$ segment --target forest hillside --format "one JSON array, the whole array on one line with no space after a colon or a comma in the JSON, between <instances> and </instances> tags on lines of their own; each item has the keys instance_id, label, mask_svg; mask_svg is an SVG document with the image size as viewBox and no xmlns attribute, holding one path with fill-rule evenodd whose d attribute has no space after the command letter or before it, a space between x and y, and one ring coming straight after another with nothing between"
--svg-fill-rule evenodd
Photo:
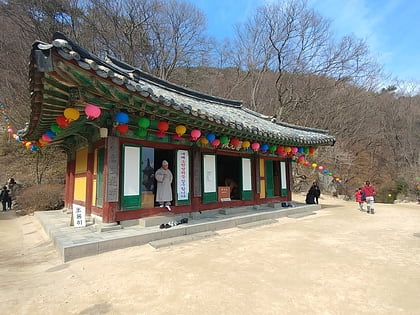
<instances>
[{"instance_id":1,"label":"forest hillside","mask_svg":"<svg viewBox=\"0 0 420 315\"><path fill-rule=\"evenodd\" d=\"M380 200L389 202L396 198L414 198L419 194L420 168L420 95L412 92L417 83L403 82L385 75L364 41L352 35L337 39L332 37L329 22L302 0L279 1L264 5L253 13L242 25L238 25L236 38L222 42L206 36L205 15L190 3L181 1L146 0L139 2L128 0L96 0L78 1L56 0L11 0L0 2L0 76L0 100L2 113L0 145L0 182L12 176L27 186L64 182L66 155L54 146L46 146L41 151L33 152L11 137L10 130L16 131L24 128L30 113L30 96L28 90L28 61L32 43L36 40L50 42L54 31L60 31L77 43L101 57L111 56L171 82L216 96L243 101L244 106L287 123L328 130L337 140L333 147L322 147L311 157L309 166L294 163L295 190L305 190L311 181L319 180L323 191L352 196L355 189L368 179L378 188ZM328 169L334 176L319 171L318 165ZM334 180L336 176L343 180L342 186Z\"/></svg>"}]
</instances>

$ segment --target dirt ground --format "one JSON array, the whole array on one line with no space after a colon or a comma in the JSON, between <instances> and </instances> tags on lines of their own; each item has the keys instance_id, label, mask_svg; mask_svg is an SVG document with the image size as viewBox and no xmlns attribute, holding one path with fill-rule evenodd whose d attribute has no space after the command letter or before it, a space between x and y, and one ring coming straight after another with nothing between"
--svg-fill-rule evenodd
<instances>
[{"instance_id":1,"label":"dirt ground","mask_svg":"<svg viewBox=\"0 0 420 315\"><path fill-rule=\"evenodd\" d=\"M321 201L323 208L314 215L298 218L281 218L278 223L247 229L230 229L221 231L214 237L158 249L145 245L110 252L63 263L34 216L16 217L13 212L0 213L0 314L259 314L420 314L420 205L414 203L393 205L377 204L376 214L372 215L357 210L356 203L323 197Z\"/></svg>"}]
</instances>

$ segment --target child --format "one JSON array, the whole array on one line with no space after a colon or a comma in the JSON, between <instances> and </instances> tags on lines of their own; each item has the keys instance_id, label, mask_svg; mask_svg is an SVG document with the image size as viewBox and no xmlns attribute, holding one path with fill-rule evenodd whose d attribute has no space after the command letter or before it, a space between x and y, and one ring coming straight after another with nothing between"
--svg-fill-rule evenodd
<instances>
[{"instance_id":1,"label":"child","mask_svg":"<svg viewBox=\"0 0 420 315\"><path fill-rule=\"evenodd\" d=\"M357 203L358 201L360 211L364 211L363 206L364 199L363 197L362 188L360 188L355 191L355 198Z\"/></svg>"}]
</instances>

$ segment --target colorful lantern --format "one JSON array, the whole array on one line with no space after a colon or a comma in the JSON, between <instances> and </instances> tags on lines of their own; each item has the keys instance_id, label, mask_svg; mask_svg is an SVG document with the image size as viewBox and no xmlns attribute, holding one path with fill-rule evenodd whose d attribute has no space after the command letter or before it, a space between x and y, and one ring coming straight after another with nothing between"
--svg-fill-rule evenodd
<instances>
[{"instance_id":1,"label":"colorful lantern","mask_svg":"<svg viewBox=\"0 0 420 315\"><path fill-rule=\"evenodd\" d=\"M190 136L191 140L196 141L201 135L201 131L197 129L193 129L191 132Z\"/></svg>"},{"instance_id":2,"label":"colorful lantern","mask_svg":"<svg viewBox=\"0 0 420 315\"><path fill-rule=\"evenodd\" d=\"M157 127L159 131L160 132L156 133L156 136L160 137L164 137L165 136L165 132L169 129L169 125L168 122L162 121L160 121L157 126Z\"/></svg>"},{"instance_id":3,"label":"colorful lantern","mask_svg":"<svg viewBox=\"0 0 420 315\"><path fill-rule=\"evenodd\" d=\"M92 104L88 104L85 108L85 113L87 118L91 119L95 119L99 117L101 114L101 109L97 106Z\"/></svg>"},{"instance_id":4,"label":"colorful lantern","mask_svg":"<svg viewBox=\"0 0 420 315\"><path fill-rule=\"evenodd\" d=\"M129 117L127 113L123 112L120 112L115 115L115 121L116 121L121 124L128 124L129 120Z\"/></svg>"},{"instance_id":5,"label":"colorful lantern","mask_svg":"<svg viewBox=\"0 0 420 315\"><path fill-rule=\"evenodd\" d=\"M273 153L277 150L277 146L275 145L271 145L269 149L271 153Z\"/></svg>"},{"instance_id":6,"label":"colorful lantern","mask_svg":"<svg viewBox=\"0 0 420 315\"><path fill-rule=\"evenodd\" d=\"M52 124L50 128L56 135L63 131L64 130L57 125L59 124Z\"/></svg>"},{"instance_id":7,"label":"colorful lantern","mask_svg":"<svg viewBox=\"0 0 420 315\"><path fill-rule=\"evenodd\" d=\"M42 140L43 140L47 143L48 143L52 140L51 139L48 135L44 133L42 136Z\"/></svg>"},{"instance_id":8,"label":"colorful lantern","mask_svg":"<svg viewBox=\"0 0 420 315\"><path fill-rule=\"evenodd\" d=\"M176 126L175 130L177 135L180 137L182 137L185 133L187 129L184 125L179 125L177 126Z\"/></svg>"},{"instance_id":9,"label":"colorful lantern","mask_svg":"<svg viewBox=\"0 0 420 315\"><path fill-rule=\"evenodd\" d=\"M322 171L324 167L323 166L319 166L318 168L321 172Z\"/></svg>"},{"instance_id":10,"label":"colorful lantern","mask_svg":"<svg viewBox=\"0 0 420 315\"><path fill-rule=\"evenodd\" d=\"M249 141L246 140L242 142L242 148L246 149L245 150L249 148L250 146L251 145Z\"/></svg>"},{"instance_id":11,"label":"colorful lantern","mask_svg":"<svg viewBox=\"0 0 420 315\"><path fill-rule=\"evenodd\" d=\"M214 135L216 134L210 133L206 135L206 139L211 143L215 140L216 136Z\"/></svg>"},{"instance_id":12,"label":"colorful lantern","mask_svg":"<svg viewBox=\"0 0 420 315\"><path fill-rule=\"evenodd\" d=\"M236 138L234 138L230 140L230 144L235 147L238 147L240 143L240 140Z\"/></svg>"},{"instance_id":13,"label":"colorful lantern","mask_svg":"<svg viewBox=\"0 0 420 315\"><path fill-rule=\"evenodd\" d=\"M10 128L6 131L10 134L14 133L13 132L13 129Z\"/></svg>"},{"instance_id":14,"label":"colorful lantern","mask_svg":"<svg viewBox=\"0 0 420 315\"><path fill-rule=\"evenodd\" d=\"M67 127L70 123L64 115L63 115L56 117L56 121L59 127L63 128Z\"/></svg>"},{"instance_id":15,"label":"colorful lantern","mask_svg":"<svg viewBox=\"0 0 420 315\"><path fill-rule=\"evenodd\" d=\"M298 152L298 148L296 147L292 147L291 149L291 153L294 154L296 154Z\"/></svg>"},{"instance_id":16,"label":"colorful lantern","mask_svg":"<svg viewBox=\"0 0 420 315\"><path fill-rule=\"evenodd\" d=\"M56 136L56 135L53 131L49 130L48 129L45 133L52 141Z\"/></svg>"},{"instance_id":17,"label":"colorful lantern","mask_svg":"<svg viewBox=\"0 0 420 315\"><path fill-rule=\"evenodd\" d=\"M130 127L126 124L122 124L120 123L116 128L117 131L122 135L123 135L128 132L129 128Z\"/></svg>"},{"instance_id":18,"label":"colorful lantern","mask_svg":"<svg viewBox=\"0 0 420 315\"><path fill-rule=\"evenodd\" d=\"M269 148L269 145L267 144L262 144L261 147L261 151L263 152L267 152Z\"/></svg>"},{"instance_id":19,"label":"colorful lantern","mask_svg":"<svg viewBox=\"0 0 420 315\"><path fill-rule=\"evenodd\" d=\"M209 143L208 139L204 137L201 137L200 139L200 143L205 146L206 145Z\"/></svg>"},{"instance_id":20,"label":"colorful lantern","mask_svg":"<svg viewBox=\"0 0 420 315\"><path fill-rule=\"evenodd\" d=\"M136 131L136 135L139 137L143 138L147 136L147 129L143 128L138 128Z\"/></svg>"},{"instance_id":21,"label":"colorful lantern","mask_svg":"<svg viewBox=\"0 0 420 315\"><path fill-rule=\"evenodd\" d=\"M288 146L284 148L284 152L289 153L292 151L292 148Z\"/></svg>"},{"instance_id":22,"label":"colorful lantern","mask_svg":"<svg viewBox=\"0 0 420 315\"><path fill-rule=\"evenodd\" d=\"M215 139L212 141L212 144L216 149L220 144L221 143L219 139Z\"/></svg>"},{"instance_id":23,"label":"colorful lantern","mask_svg":"<svg viewBox=\"0 0 420 315\"><path fill-rule=\"evenodd\" d=\"M78 119L79 119L80 115L79 111L78 111L74 108L66 108L64 111L64 117L70 122L74 121Z\"/></svg>"},{"instance_id":24,"label":"colorful lantern","mask_svg":"<svg viewBox=\"0 0 420 315\"><path fill-rule=\"evenodd\" d=\"M226 136L221 136L220 138L220 142L223 146L224 145L229 143L229 138Z\"/></svg>"},{"instance_id":25,"label":"colorful lantern","mask_svg":"<svg viewBox=\"0 0 420 315\"><path fill-rule=\"evenodd\" d=\"M260 146L261 145L257 142L253 142L255 143L252 143L251 147L255 152L259 150Z\"/></svg>"},{"instance_id":26,"label":"colorful lantern","mask_svg":"<svg viewBox=\"0 0 420 315\"><path fill-rule=\"evenodd\" d=\"M137 123L139 127L145 129L149 128L150 124L150 120L148 118L142 117L141 119L140 117Z\"/></svg>"},{"instance_id":27,"label":"colorful lantern","mask_svg":"<svg viewBox=\"0 0 420 315\"><path fill-rule=\"evenodd\" d=\"M316 163L312 163L311 165L314 169L315 167L316 169L317 165Z\"/></svg>"}]
</instances>

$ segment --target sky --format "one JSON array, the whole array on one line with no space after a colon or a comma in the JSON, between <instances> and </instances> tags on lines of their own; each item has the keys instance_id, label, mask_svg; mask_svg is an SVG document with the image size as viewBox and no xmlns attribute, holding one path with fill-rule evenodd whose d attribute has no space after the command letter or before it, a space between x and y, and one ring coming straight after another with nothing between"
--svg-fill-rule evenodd
<instances>
[{"instance_id":1,"label":"sky","mask_svg":"<svg viewBox=\"0 0 420 315\"><path fill-rule=\"evenodd\" d=\"M370 49L371 53L384 68L384 71L392 77L400 80L420 83L420 1L414 0L308 0L308 5L316 10L322 16L331 21L331 29L338 39L344 36L353 34L357 37L365 40ZM255 8L273 0L189 0L207 16L207 28L210 35L220 40L233 37L235 24L244 22L248 17L252 15Z\"/></svg>"}]
</instances>

